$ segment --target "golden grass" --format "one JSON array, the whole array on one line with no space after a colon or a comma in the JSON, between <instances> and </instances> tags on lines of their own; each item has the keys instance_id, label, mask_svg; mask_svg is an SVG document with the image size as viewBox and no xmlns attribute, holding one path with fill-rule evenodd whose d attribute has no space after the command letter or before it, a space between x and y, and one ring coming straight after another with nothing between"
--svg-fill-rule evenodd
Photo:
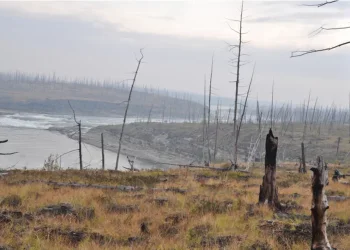
<instances>
[{"instance_id":1,"label":"golden grass","mask_svg":"<svg viewBox=\"0 0 350 250\"><path fill-rule=\"evenodd\" d=\"M271 249L309 249L311 238L291 240L291 235L286 232L272 234L271 229L263 229L262 225L273 219L276 231L287 227L293 229L300 224L311 224L310 220L299 218L280 218L268 206L257 206L259 188L263 174L263 168L254 168L250 174L233 172L221 173L205 170L176 169L165 171L145 171L137 173L90 171L83 172L70 170L54 172L34 171L15 171L0 180L0 202L11 195L18 195L22 202L16 207L6 204L0 205L0 211L17 211L34 214L33 220L15 220L5 223L0 223L0 245L9 245L18 250L28 246L35 249L115 249L138 249L220 249L220 244L212 241L218 237L230 236L232 241L226 244L226 249L261 249L265 246ZM293 167L288 165L278 169L279 199L286 202L294 202L302 207L298 209L292 209L289 214L310 216L311 198L311 174L290 173L285 170ZM78 219L71 215L50 216L36 214L44 206L60 203L69 203L76 207L89 207L95 209L95 217L91 219ZM136 185L144 187L141 191L130 192L85 188L56 187L42 183L30 182L35 180L88 183L111 185ZM88 236L76 244L68 237L52 233L51 235L39 232L44 226L48 227L95 233L115 239L119 242L99 242ZM330 201L329 217L330 223L339 220L349 224L350 212L350 200L342 202ZM332 245L338 249L347 249L350 244L350 235L331 234L329 237ZM330 181L327 192L350 196L350 186ZM136 205L138 210L131 212L109 212L108 204L129 205ZM165 189L171 187L179 187L187 190L186 194L158 191L152 191L151 188ZM141 223L147 224L150 233L146 236L140 232ZM140 242L121 244L130 237L140 237ZM156 204L155 198L165 198L169 200L162 205ZM198 180L197 175L207 176ZM330 176L333 170L331 166Z\"/></svg>"}]
</instances>

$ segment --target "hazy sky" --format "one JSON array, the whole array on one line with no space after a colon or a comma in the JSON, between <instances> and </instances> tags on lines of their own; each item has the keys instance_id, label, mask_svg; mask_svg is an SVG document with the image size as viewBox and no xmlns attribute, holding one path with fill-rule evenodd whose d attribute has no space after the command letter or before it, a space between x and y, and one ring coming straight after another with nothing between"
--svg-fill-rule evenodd
<instances>
[{"instance_id":1,"label":"hazy sky","mask_svg":"<svg viewBox=\"0 0 350 250\"><path fill-rule=\"evenodd\" d=\"M239 19L240 1L226 1L128 1L95 2L0 2L0 71L10 71L19 70L27 72L49 73L56 72L56 75L70 77L91 77L97 79L110 79L119 80L131 78L136 66L136 59L139 48L144 48L145 62L141 67L137 84L202 94L204 78L210 74L211 55L215 54L213 83L215 95L234 97L234 87L231 82L236 77L229 72L235 70L228 65L229 58L235 57L228 51L227 43L237 43L237 34L230 30L228 19ZM290 59L291 50L326 47L350 40L350 30L325 32L310 38L309 33L321 26L344 26L350 24L350 2L344 1L319 8L300 6L305 2L287 1L246 1L245 6L244 30L248 32L243 39L250 42L244 46L243 51L251 56L243 59L252 63L242 69L243 86L240 92L244 94L254 62L256 65L256 72L251 99L270 100L273 79L275 83L275 100L282 102L291 101L295 104L300 104L312 92L312 102L319 96L319 102L330 104L347 105L350 88L350 46L340 48L334 51L321 53ZM232 27L237 27L237 23L231 23Z\"/></svg>"}]
</instances>

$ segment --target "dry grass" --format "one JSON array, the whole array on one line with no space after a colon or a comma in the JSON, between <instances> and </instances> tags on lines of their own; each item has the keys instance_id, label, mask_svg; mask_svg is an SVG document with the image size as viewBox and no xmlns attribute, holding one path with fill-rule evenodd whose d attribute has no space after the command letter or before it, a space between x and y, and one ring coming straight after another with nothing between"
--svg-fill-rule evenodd
<instances>
[{"instance_id":1,"label":"dry grass","mask_svg":"<svg viewBox=\"0 0 350 250\"><path fill-rule=\"evenodd\" d=\"M80 172L71 170L55 172L33 171L15 171L0 180L0 211L21 211L24 216L5 221L0 222L0 245L7 245L19 250L30 246L30 249L131 249L169 249L219 249L224 246L228 249L308 249L311 237L307 231L299 235L293 231L301 225L310 225L311 190L311 175L286 172L294 167L287 164L278 170L279 198L289 204L298 205L288 211L290 216L284 217L265 206L257 206L259 186L262 180L263 170L255 167L250 174L233 172L225 173L217 173L212 171L179 169L166 171L147 171L136 173L89 171ZM36 180L113 185L134 185L143 187L142 191L123 192L114 190L60 187L34 182ZM71 214L50 216L37 213L45 206L60 203L70 203L76 208L93 208L95 212L94 218L78 217ZM350 216L350 200L340 202L330 201L329 220L332 225L340 221L348 225ZM332 245L338 249L348 249L350 242L350 235L333 233L329 235ZM330 182L326 192L350 196L350 186L339 183ZM188 190L185 194L161 191L171 186ZM113 211L110 207L114 205L124 206L131 205L137 209ZM66 233L71 231L81 231L85 237L78 241L71 235ZM141 224L146 225L149 233L140 233ZM162 204L156 201L159 198L168 200ZM157 192L151 188L158 188ZM272 228L276 233L272 234Z\"/></svg>"}]
</instances>

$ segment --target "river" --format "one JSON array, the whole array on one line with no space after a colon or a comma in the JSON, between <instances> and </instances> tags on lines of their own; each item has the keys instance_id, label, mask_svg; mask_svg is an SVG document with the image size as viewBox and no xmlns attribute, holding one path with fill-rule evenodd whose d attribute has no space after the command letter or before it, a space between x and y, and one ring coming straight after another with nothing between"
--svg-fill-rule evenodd
<instances>
[{"instance_id":1,"label":"river","mask_svg":"<svg viewBox=\"0 0 350 250\"><path fill-rule=\"evenodd\" d=\"M56 132L49 131L49 127L64 127L73 126L74 124L71 116L61 115L50 115L22 113L0 115L0 140L9 139L8 143L0 144L0 153L19 152L13 155L0 156L0 169L14 168L17 169L42 169L44 162L51 154L58 156L67 152L78 148L78 142ZM91 169L98 169L102 167L101 158L101 149L84 143L82 149L84 167ZM112 124L122 124L122 118L100 117L82 116L77 118L82 121L82 127L85 132L94 126ZM65 155L60 158L59 162L64 169L70 168L75 169L79 169L79 163L78 152L76 151ZM116 153L105 150L105 165L106 169L114 169L116 157ZM154 168L150 163L135 159L135 167L145 169ZM126 157L122 154L119 163L120 169L123 170L121 166L129 167ZM129 118L128 123L135 121L135 118Z\"/></svg>"}]
</instances>

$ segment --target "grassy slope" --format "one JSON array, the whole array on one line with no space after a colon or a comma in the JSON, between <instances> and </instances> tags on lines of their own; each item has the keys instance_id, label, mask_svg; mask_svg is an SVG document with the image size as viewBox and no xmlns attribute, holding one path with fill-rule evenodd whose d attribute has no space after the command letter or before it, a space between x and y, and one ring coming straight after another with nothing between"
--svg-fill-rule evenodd
<instances>
[{"instance_id":1,"label":"grassy slope","mask_svg":"<svg viewBox=\"0 0 350 250\"><path fill-rule=\"evenodd\" d=\"M257 207L259 185L262 181L262 168L256 168L251 175L233 172L227 173L219 173L203 170L193 170L177 169L166 171L148 171L137 173L105 172L97 171L63 171L55 172L33 171L15 171L0 180L0 200L13 194L19 195L22 202L17 208L7 204L0 206L0 211L15 210L33 214L43 206L65 202L82 207L94 207L95 218L78 220L71 216L53 216L35 215L33 220L27 221L16 220L9 223L0 223L0 244L9 245L17 249L29 246L33 249L130 249L130 244L117 245L111 242L100 243L88 238L79 243L73 243L68 237L38 232L38 228L47 227L95 232L118 239L125 239L132 236L140 236L140 223L146 222L150 231L149 236L142 236L144 240L137 244L133 243L133 249L185 249L194 248L219 249L219 244L204 245L203 241L219 236L234 236L226 249L260 249L256 246L268 246L272 249L308 249L312 236L305 232L295 241L293 231L298 224L311 224L310 219L279 218L267 206ZM302 175L295 173L288 173L287 170L294 167L285 166L278 169L278 180L280 199L297 203L302 208L290 210L289 214L310 215L311 197L311 174ZM76 189L65 187L56 187L40 183L22 183L31 180L44 180L114 185L135 185L144 187L144 190L135 192L124 192L87 188ZM331 224L340 219L345 223L349 223L350 212L348 208L350 204L350 200L342 202L330 201L329 218ZM339 249L347 249L350 244L350 235L337 235L331 234L329 238L333 245ZM122 205L138 205L139 211L122 213L108 212L108 205L114 203ZM331 182L327 189L330 193L350 196L350 186ZM150 191L152 187L162 188L179 187L187 189L187 194L157 191ZM274 220L275 236L271 235L271 229L263 230L261 226L268 220ZM162 206L154 202L154 198L168 198L168 203ZM216 179L206 179L196 180L196 175L217 176ZM173 215L181 215L178 222L168 218ZM293 193L299 193L300 197L292 198Z\"/></svg>"}]
</instances>

